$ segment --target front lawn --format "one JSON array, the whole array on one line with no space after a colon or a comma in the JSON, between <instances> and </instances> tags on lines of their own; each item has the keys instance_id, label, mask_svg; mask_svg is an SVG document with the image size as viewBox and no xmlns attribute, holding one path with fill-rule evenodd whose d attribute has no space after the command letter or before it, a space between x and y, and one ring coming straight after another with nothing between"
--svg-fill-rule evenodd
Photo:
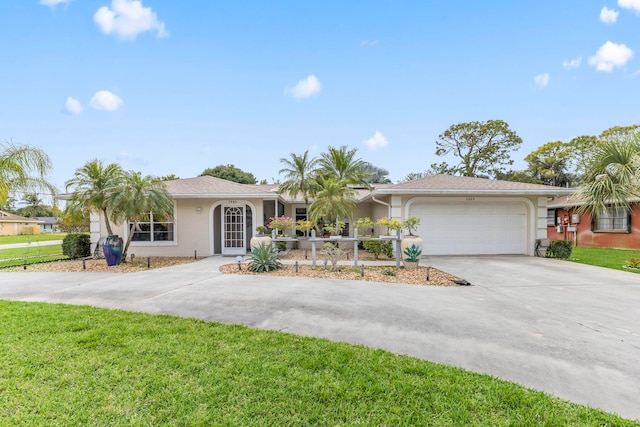
<instances>
[{"instance_id":1,"label":"front lawn","mask_svg":"<svg viewBox=\"0 0 640 427\"><path fill-rule=\"evenodd\" d=\"M595 409L567 402L499 379L380 350L275 332L164 315L153 315L75 306L0 301L0 425L400 425L461 426L476 425L630 426L638 424Z\"/></svg>"},{"instance_id":2,"label":"front lawn","mask_svg":"<svg viewBox=\"0 0 640 427\"><path fill-rule=\"evenodd\" d=\"M45 241L58 240L63 240L67 233L41 233L43 234L26 235L4 236L0 236L0 245L6 244L29 243Z\"/></svg>"},{"instance_id":3,"label":"front lawn","mask_svg":"<svg viewBox=\"0 0 640 427\"><path fill-rule=\"evenodd\" d=\"M574 247L569 261L597 266L620 270L637 273L640 273L640 270L635 270L624 268L623 267L630 258L640 258L640 250L629 250L605 248L596 248Z\"/></svg>"},{"instance_id":4,"label":"front lawn","mask_svg":"<svg viewBox=\"0 0 640 427\"><path fill-rule=\"evenodd\" d=\"M4 249L0 249L0 268L19 265L45 262L69 258L66 256L62 255L62 247L61 243L56 245L36 246L31 246L19 248Z\"/></svg>"}]
</instances>

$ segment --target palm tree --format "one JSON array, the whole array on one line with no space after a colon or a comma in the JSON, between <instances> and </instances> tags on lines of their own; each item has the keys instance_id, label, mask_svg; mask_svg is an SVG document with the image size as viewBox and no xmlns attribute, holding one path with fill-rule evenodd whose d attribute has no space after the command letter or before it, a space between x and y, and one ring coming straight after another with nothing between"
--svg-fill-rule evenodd
<instances>
[{"instance_id":1,"label":"palm tree","mask_svg":"<svg viewBox=\"0 0 640 427\"><path fill-rule=\"evenodd\" d=\"M50 160L45 152L40 149L27 145L16 145L10 142L0 142L0 206L5 205L11 192L17 190L25 191L44 190L49 192L55 195L55 187L45 179L46 175L51 169L52 165Z\"/></svg>"},{"instance_id":2,"label":"palm tree","mask_svg":"<svg viewBox=\"0 0 640 427\"><path fill-rule=\"evenodd\" d=\"M357 149L348 150L346 145L339 148L329 147L327 153L322 153L318 161L319 169L319 173L328 178L334 178L349 185L361 185L367 188L371 188L367 181L370 177L369 173L365 172L368 164L362 160L355 157Z\"/></svg>"},{"instance_id":3,"label":"palm tree","mask_svg":"<svg viewBox=\"0 0 640 427\"><path fill-rule=\"evenodd\" d=\"M110 164L106 166L97 158L86 163L83 167L76 170L73 178L66 182L66 190L73 186L73 192L66 206L69 215L73 217L77 217L81 214L87 215L93 210L102 212L104 216L107 232L110 236L114 234L111 227L110 219L112 215L113 205L111 201L118 193L124 174L120 166L116 164Z\"/></svg>"},{"instance_id":4,"label":"palm tree","mask_svg":"<svg viewBox=\"0 0 640 427\"><path fill-rule=\"evenodd\" d=\"M22 199L26 204L24 211L29 213L29 217L34 218L37 216L38 212L42 206L42 201L39 197L37 193L25 193Z\"/></svg>"},{"instance_id":5,"label":"palm tree","mask_svg":"<svg viewBox=\"0 0 640 427\"><path fill-rule=\"evenodd\" d=\"M163 220L173 215L173 201L166 191L165 184L161 179L151 176L142 176L141 172L128 171L123 174L122 183L117 194L110 200L115 221L127 223L129 228L127 239L122 256L123 262L126 262L127 252L135 231L139 229L139 223L146 221L150 213L154 220Z\"/></svg>"},{"instance_id":6,"label":"palm tree","mask_svg":"<svg viewBox=\"0 0 640 427\"><path fill-rule=\"evenodd\" d=\"M630 212L632 199L640 198L640 134L628 134L622 138L611 139L603 141L598 145L587 172L585 181L578 189L578 200L582 202L581 211L591 211L597 216L604 214L609 207L623 207Z\"/></svg>"},{"instance_id":7,"label":"palm tree","mask_svg":"<svg viewBox=\"0 0 640 427\"><path fill-rule=\"evenodd\" d=\"M357 202L354 195L354 190L346 185L346 181L333 178L327 178L319 177L320 190L315 194L315 200L311 205L309 209L309 216L312 221L317 222L322 219L328 222L333 222L346 218L350 219L357 206Z\"/></svg>"},{"instance_id":8,"label":"palm tree","mask_svg":"<svg viewBox=\"0 0 640 427\"><path fill-rule=\"evenodd\" d=\"M309 197L316 191L316 182L314 178L314 174L318 161L316 158L310 158L308 149L303 155L290 154L291 159L281 158L280 162L286 166L279 170L279 174L284 174L284 182L281 183L278 189L278 194L286 193L293 198L302 195L307 206Z\"/></svg>"}]
</instances>

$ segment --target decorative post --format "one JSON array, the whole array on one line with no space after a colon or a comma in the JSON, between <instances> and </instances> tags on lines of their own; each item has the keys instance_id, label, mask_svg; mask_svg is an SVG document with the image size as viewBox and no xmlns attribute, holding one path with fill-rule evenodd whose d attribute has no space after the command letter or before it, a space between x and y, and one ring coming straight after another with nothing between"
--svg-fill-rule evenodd
<instances>
[{"instance_id":1,"label":"decorative post","mask_svg":"<svg viewBox=\"0 0 640 427\"><path fill-rule=\"evenodd\" d=\"M315 267L316 267L316 233L315 229L312 229L311 232L312 253L312 266Z\"/></svg>"},{"instance_id":2,"label":"decorative post","mask_svg":"<svg viewBox=\"0 0 640 427\"><path fill-rule=\"evenodd\" d=\"M354 266L357 267L358 265L358 229L356 228L354 228L354 233L353 231L354 237Z\"/></svg>"}]
</instances>

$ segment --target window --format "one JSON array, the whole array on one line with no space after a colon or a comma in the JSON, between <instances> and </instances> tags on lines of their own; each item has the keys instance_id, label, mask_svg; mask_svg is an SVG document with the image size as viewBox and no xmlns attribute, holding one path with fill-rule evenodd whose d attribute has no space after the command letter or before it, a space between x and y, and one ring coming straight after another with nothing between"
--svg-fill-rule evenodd
<instances>
[{"instance_id":1,"label":"window","mask_svg":"<svg viewBox=\"0 0 640 427\"><path fill-rule=\"evenodd\" d=\"M555 226L556 224L556 210L554 209L548 209L547 212L547 226Z\"/></svg>"},{"instance_id":2,"label":"window","mask_svg":"<svg viewBox=\"0 0 640 427\"><path fill-rule=\"evenodd\" d=\"M306 207L304 208L296 208L295 211L295 219L296 223L299 221L306 221L307 219L307 209ZM306 234L300 230L296 230L296 235L299 236L303 236Z\"/></svg>"},{"instance_id":3,"label":"window","mask_svg":"<svg viewBox=\"0 0 640 427\"><path fill-rule=\"evenodd\" d=\"M598 232L629 232L630 216L627 210L621 207L610 207L599 217L592 220L593 231Z\"/></svg>"},{"instance_id":4,"label":"window","mask_svg":"<svg viewBox=\"0 0 640 427\"><path fill-rule=\"evenodd\" d=\"M153 214L149 213L142 221L138 222L137 227L134 231L132 241L137 242L170 242L174 241L174 223L173 218L168 218L164 221L157 221L153 218ZM130 229L131 224L129 224Z\"/></svg>"}]
</instances>

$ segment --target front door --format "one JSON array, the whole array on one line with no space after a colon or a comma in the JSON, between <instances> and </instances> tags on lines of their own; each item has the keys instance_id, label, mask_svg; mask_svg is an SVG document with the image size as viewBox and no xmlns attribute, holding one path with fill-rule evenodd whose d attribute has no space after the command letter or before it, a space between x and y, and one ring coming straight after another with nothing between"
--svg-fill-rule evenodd
<instances>
[{"instance_id":1,"label":"front door","mask_svg":"<svg viewBox=\"0 0 640 427\"><path fill-rule=\"evenodd\" d=\"M222 255L246 255L245 217L245 206L239 206L222 206Z\"/></svg>"}]
</instances>

